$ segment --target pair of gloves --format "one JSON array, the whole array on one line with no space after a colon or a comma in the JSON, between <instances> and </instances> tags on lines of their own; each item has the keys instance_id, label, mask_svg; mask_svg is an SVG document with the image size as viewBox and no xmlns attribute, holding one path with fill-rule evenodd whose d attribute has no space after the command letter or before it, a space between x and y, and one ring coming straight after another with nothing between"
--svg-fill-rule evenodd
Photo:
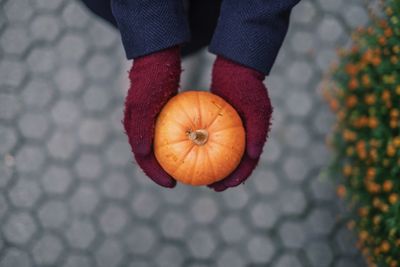
<instances>
[{"instance_id":1,"label":"pair of gloves","mask_svg":"<svg viewBox=\"0 0 400 267\"><path fill-rule=\"evenodd\" d=\"M162 187L172 188L176 185L176 181L164 171L157 161L153 152L154 127L157 116L167 101L178 93L181 71L181 55L180 46L179 45L147 55L135 58L129 76L131 83L125 102L125 107L123 124L136 161L143 170L145 174ZM220 181L213 183L207 186L218 192L234 187L244 182L250 175L258 163L265 142L269 132L272 107L266 88L263 83L265 75L255 70L236 63L221 56L217 56L213 66L211 92L223 98L235 108L242 119L246 132L246 150L238 167L228 176Z\"/></svg>"}]
</instances>

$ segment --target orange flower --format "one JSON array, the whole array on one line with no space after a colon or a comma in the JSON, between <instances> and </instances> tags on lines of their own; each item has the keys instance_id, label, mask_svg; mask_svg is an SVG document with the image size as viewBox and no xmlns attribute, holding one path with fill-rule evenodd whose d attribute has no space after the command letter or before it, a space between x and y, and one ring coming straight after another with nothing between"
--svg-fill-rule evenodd
<instances>
[{"instance_id":1,"label":"orange flower","mask_svg":"<svg viewBox=\"0 0 400 267\"><path fill-rule=\"evenodd\" d=\"M347 177L351 175L352 173L352 169L351 165L346 164L343 168L343 174Z\"/></svg>"},{"instance_id":2,"label":"orange flower","mask_svg":"<svg viewBox=\"0 0 400 267\"><path fill-rule=\"evenodd\" d=\"M364 86L369 87L371 85L371 81L369 76L366 74L365 73L362 77L362 82Z\"/></svg>"},{"instance_id":3,"label":"orange flower","mask_svg":"<svg viewBox=\"0 0 400 267\"><path fill-rule=\"evenodd\" d=\"M390 193L389 199L389 203L394 204L397 202L398 202L398 198L399 198L397 194L396 193L392 193L391 195Z\"/></svg>"},{"instance_id":4,"label":"orange flower","mask_svg":"<svg viewBox=\"0 0 400 267\"><path fill-rule=\"evenodd\" d=\"M387 148L387 152L388 156L392 157L393 156L396 154L396 150L393 145L394 144L388 144Z\"/></svg>"},{"instance_id":5,"label":"orange flower","mask_svg":"<svg viewBox=\"0 0 400 267\"><path fill-rule=\"evenodd\" d=\"M355 105L356 107L356 105L358 101L357 102L357 97L354 95L350 95L346 100L346 106L349 108L353 108Z\"/></svg>"},{"instance_id":6,"label":"orange flower","mask_svg":"<svg viewBox=\"0 0 400 267\"><path fill-rule=\"evenodd\" d=\"M357 66L355 65L356 64L348 63L345 68L346 72L350 75L353 76L357 74L358 70Z\"/></svg>"},{"instance_id":7,"label":"orange flower","mask_svg":"<svg viewBox=\"0 0 400 267\"><path fill-rule=\"evenodd\" d=\"M352 78L349 82L348 86L349 88L349 89L353 90L357 88L359 85L358 81L356 80L358 79Z\"/></svg>"},{"instance_id":8,"label":"orange flower","mask_svg":"<svg viewBox=\"0 0 400 267\"><path fill-rule=\"evenodd\" d=\"M381 248L382 252L388 252L390 250L390 246L389 242L385 240L385 242L384 240L381 244Z\"/></svg>"},{"instance_id":9,"label":"orange flower","mask_svg":"<svg viewBox=\"0 0 400 267\"><path fill-rule=\"evenodd\" d=\"M392 117L396 117L396 119L399 115L399 110L397 109L392 109L390 112L390 116Z\"/></svg>"},{"instance_id":10,"label":"orange flower","mask_svg":"<svg viewBox=\"0 0 400 267\"><path fill-rule=\"evenodd\" d=\"M373 129L377 127L378 125L378 119L375 117L370 117L369 119L369 123L368 123L370 128L374 128Z\"/></svg>"},{"instance_id":11,"label":"orange flower","mask_svg":"<svg viewBox=\"0 0 400 267\"><path fill-rule=\"evenodd\" d=\"M391 95L389 90L385 89L382 94L382 99L385 101L390 100Z\"/></svg>"},{"instance_id":12,"label":"orange flower","mask_svg":"<svg viewBox=\"0 0 400 267\"><path fill-rule=\"evenodd\" d=\"M398 126L398 120L396 119L391 119L390 122L390 127L393 128L397 128Z\"/></svg>"},{"instance_id":13,"label":"orange flower","mask_svg":"<svg viewBox=\"0 0 400 267\"><path fill-rule=\"evenodd\" d=\"M368 94L365 98L365 102L369 105L371 105L375 103L376 102L376 98L374 94Z\"/></svg>"},{"instance_id":14,"label":"orange flower","mask_svg":"<svg viewBox=\"0 0 400 267\"><path fill-rule=\"evenodd\" d=\"M393 188L393 182L390 180L386 180L383 184L383 190L386 192L388 192L392 190Z\"/></svg>"}]
</instances>

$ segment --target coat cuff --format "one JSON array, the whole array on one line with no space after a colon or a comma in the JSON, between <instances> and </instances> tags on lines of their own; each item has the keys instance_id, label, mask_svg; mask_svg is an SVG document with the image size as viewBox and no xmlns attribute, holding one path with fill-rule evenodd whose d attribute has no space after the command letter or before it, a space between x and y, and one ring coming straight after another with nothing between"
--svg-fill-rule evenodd
<instances>
[{"instance_id":1,"label":"coat cuff","mask_svg":"<svg viewBox=\"0 0 400 267\"><path fill-rule=\"evenodd\" d=\"M225 0L222 4L219 20L210 45L209 50L211 53L222 56L243 65L254 69L266 75L269 74L288 30L289 18L292 7L300 1L298 0L282 0L278 1L266 0L245 1Z\"/></svg>"},{"instance_id":2,"label":"coat cuff","mask_svg":"<svg viewBox=\"0 0 400 267\"><path fill-rule=\"evenodd\" d=\"M111 0L112 11L117 23L121 36L127 59L132 59L165 49L172 46L188 42L190 38L190 31L182 0L170 0L166 1L150 0Z\"/></svg>"}]
</instances>

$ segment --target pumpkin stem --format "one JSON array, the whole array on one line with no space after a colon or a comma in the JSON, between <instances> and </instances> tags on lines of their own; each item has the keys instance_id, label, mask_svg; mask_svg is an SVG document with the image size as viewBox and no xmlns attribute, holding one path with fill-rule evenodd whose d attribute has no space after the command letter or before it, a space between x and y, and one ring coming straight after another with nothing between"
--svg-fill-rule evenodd
<instances>
[{"instance_id":1,"label":"pumpkin stem","mask_svg":"<svg viewBox=\"0 0 400 267\"><path fill-rule=\"evenodd\" d=\"M199 145L203 145L207 142L208 138L208 131L204 129L200 129L198 130L192 131L188 131L188 138L196 144Z\"/></svg>"}]
</instances>

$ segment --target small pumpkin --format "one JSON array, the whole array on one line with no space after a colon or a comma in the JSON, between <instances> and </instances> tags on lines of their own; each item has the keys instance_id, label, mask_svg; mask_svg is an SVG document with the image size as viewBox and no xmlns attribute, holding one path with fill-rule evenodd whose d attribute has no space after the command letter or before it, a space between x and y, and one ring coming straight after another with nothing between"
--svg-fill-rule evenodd
<instances>
[{"instance_id":1,"label":"small pumpkin","mask_svg":"<svg viewBox=\"0 0 400 267\"><path fill-rule=\"evenodd\" d=\"M196 186L207 185L225 178L238 166L245 150L245 131L240 117L234 108L221 97L206 91L185 91L171 98L163 108L157 118L155 126L154 147L155 157L164 170L175 179L183 183Z\"/></svg>"}]
</instances>

